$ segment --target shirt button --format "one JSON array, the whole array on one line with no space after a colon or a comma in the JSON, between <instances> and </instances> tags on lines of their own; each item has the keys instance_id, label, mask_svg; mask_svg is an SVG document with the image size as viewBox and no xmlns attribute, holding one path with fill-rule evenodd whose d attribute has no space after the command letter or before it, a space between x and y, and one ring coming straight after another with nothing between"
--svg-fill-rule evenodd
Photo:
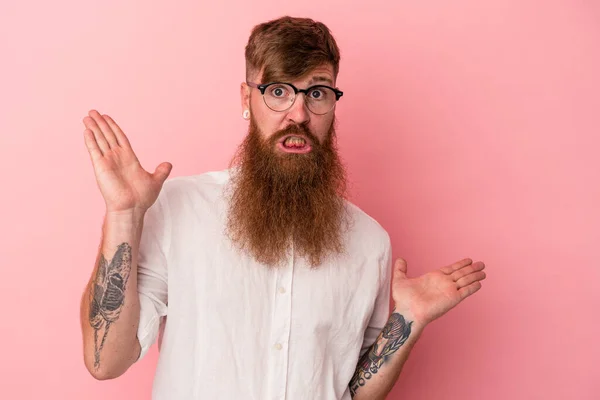
<instances>
[{"instance_id":1,"label":"shirt button","mask_svg":"<svg viewBox=\"0 0 600 400\"><path fill-rule=\"evenodd\" d=\"M279 293L284 294L286 291L284 287L279 287Z\"/></svg>"},{"instance_id":2,"label":"shirt button","mask_svg":"<svg viewBox=\"0 0 600 400\"><path fill-rule=\"evenodd\" d=\"M276 343L274 347L276 350L280 350L282 349L282 345L280 343Z\"/></svg>"}]
</instances>

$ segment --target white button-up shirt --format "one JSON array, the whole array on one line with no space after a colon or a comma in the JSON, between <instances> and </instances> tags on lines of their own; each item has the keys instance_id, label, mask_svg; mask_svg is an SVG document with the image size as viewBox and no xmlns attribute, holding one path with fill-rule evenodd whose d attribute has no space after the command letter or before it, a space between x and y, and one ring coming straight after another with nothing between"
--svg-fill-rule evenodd
<instances>
[{"instance_id":1,"label":"white button-up shirt","mask_svg":"<svg viewBox=\"0 0 600 400\"><path fill-rule=\"evenodd\" d=\"M138 257L138 288L141 311L137 335L141 345L141 359L159 336L159 357L153 385L153 400L206 399L264 400L351 399L348 387L359 358L372 344L386 323L389 316L391 265L391 245L388 233L373 219L350 202L346 202L354 221L345 237L346 253L331 258L316 269L310 269L307 261L292 252L284 268L271 268L257 262L248 254L240 253L225 235L228 202L223 189L229 180L230 170L224 170L191 176L170 178L165 183L157 201L146 213Z\"/></svg>"}]
</instances>

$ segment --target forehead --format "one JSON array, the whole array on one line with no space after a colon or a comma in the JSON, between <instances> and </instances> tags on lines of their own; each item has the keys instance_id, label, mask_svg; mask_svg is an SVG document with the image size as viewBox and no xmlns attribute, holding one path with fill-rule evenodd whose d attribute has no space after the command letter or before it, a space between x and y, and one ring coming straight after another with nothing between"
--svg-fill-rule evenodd
<instances>
[{"instance_id":1,"label":"forehead","mask_svg":"<svg viewBox=\"0 0 600 400\"><path fill-rule=\"evenodd\" d=\"M335 86L334 71L332 64L323 64L309 71L302 76L292 80L285 80L288 82L301 87L316 84L323 84L331 86ZM261 71L261 77L263 72ZM270 83L268 82L262 82L265 83Z\"/></svg>"},{"instance_id":2,"label":"forehead","mask_svg":"<svg viewBox=\"0 0 600 400\"><path fill-rule=\"evenodd\" d=\"M320 84L319 83L335 86L334 85L333 66L326 64L313 69L303 76L293 81L292 83L302 85Z\"/></svg>"}]
</instances>

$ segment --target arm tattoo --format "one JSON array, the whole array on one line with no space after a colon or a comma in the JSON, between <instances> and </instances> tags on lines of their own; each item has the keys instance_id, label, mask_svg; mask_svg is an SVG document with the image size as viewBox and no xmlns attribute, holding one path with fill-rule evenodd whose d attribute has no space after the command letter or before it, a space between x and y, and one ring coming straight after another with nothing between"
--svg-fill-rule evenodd
<instances>
[{"instance_id":1,"label":"arm tattoo","mask_svg":"<svg viewBox=\"0 0 600 400\"><path fill-rule=\"evenodd\" d=\"M94 367L98 369L100 362L100 353L103 347L110 325L118 319L124 302L124 296L127 282L131 267L131 247L127 242L119 245L110 265L101 253L97 272L90 293L90 306L89 317L90 323L94 331L94 342L95 346L94 359ZM100 343L98 339L99 333L103 328L104 330Z\"/></svg>"},{"instance_id":2,"label":"arm tattoo","mask_svg":"<svg viewBox=\"0 0 600 400\"><path fill-rule=\"evenodd\" d=\"M358 388L364 386L367 380L377 373L382 366L404 343L410 337L412 321L406 321L403 316L394 310L385 326L375 342L371 347L361 358L358 363L356 371L349 384L352 397L356 394Z\"/></svg>"}]
</instances>

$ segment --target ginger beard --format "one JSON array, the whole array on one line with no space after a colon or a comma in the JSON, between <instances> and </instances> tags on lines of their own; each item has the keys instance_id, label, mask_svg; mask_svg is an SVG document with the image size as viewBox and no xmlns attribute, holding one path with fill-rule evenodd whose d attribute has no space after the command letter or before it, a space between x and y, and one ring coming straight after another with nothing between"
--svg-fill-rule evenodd
<instances>
[{"instance_id":1,"label":"ginger beard","mask_svg":"<svg viewBox=\"0 0 600 400\"><path fill-rule=\"evenodd\" d=\"M227 224L227 236L241 249L249 252L257 261L274 267L283 265L289 255L291 239L294 246L294 253L305 258L313 268L319 266L329 254L342 253L344 249L343 234L349 226L350 218L345 204L346 194L346 171L338 155L335 143L336 138L333 122L323 144L313 135L305 124L289 126L265 139L251 116L249 132L237 151L230 165L240 167L231 175L230 200ZM307 153L285 153L277 148L277 142L283 137L290 134L302 134L310 139L312 150Z\"/></svg>"}]
</instances>

